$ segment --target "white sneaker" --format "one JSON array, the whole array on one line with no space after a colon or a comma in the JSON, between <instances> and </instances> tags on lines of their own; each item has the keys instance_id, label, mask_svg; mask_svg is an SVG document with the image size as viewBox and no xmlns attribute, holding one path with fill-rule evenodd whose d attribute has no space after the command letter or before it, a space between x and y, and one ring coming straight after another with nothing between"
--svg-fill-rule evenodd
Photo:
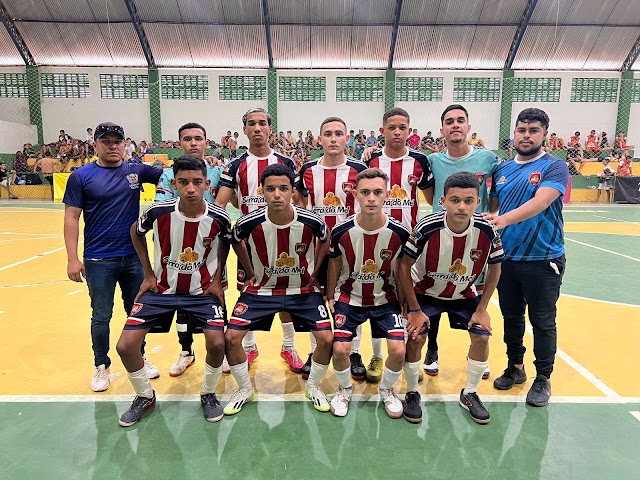
<instances>
[{"instance_id":1,"label":"white sneaker","mask_svg":"<svg viewBox=\"0 0 640 480\"><path fill-rule=\"evenodd\" d=\"M144 356L144 366L145 372L146 374L149 379L155 379L159 377L160 373L157 367L156 367L151 363Z\"/></svg>"},{"instance_id":2,"label":"white sneaker","mask_svg":"<svg viewBox=\"0 0 640 480\"><path fill-rule=\"evenodd\" d=\"M91 382L91 390L95 392L100 392L104 391L108 389L110 385L109 374L110 373L109 368L106 368L104 364L97 366Z\"/></svg>"},{"instance_id":3,"label":"white sneaker","mask_svg":"<svg viewBox=\"0 0 640 480\"><path fill-rule=\"evenodd\" d=\"M170 367L169 372L170 377L176 377L182 375L186 370L189 367L195 362L195 355L191 354L186 351L182 351L177 361Z\"/></svg>"},{"instance_id":4,"label":"white sneaker","mask_svg":"<svg viewBox=\"0 0 640 480\"><path fill-rule=\"evenodd\" d=\"M222 372L223 374L227 374L231 373L230 366L227 360L226 356L223 357L222 368Z\"/></svg>"},{"instance_id":5,"label":"white sneaker","mask_svg":"<svg viewBox=\"0 0 640 480\"><path fill-rule=\"evenodd\" d=\"M332 399L330 403L331 407L331 413L335 416L339 417L343 417L347 415L350 401L352 397L353 387L343 388L342 386L338 386L338 389Z\"/></svg>"},{"instance_id":6,"label":"white sneaker","mask_svg":"<svg viewBox=\"0 0 640 480\"><path fill-rule=\"evenodd\" d=\"M234 415L241 411L242 407L247 403L253 401L255 398L255 392L252 385L249 389L244 389L240 388L233 393L229 401L223 410L224 415Z\"/></svg>"},{"instance_id":7,"label":"white sneaker","mask_svg":"<svg viewBox=\"0 0 640 480\"><path fill-rule=\"evenodd\" d=\"M482 378L483 379L488 379L490 375L490 369L488 366L483 373Z\"/></svg>"},{"instance_id":8,"label":"white sneaker","mask_svg":"<svg viewBox=\"0 0 640 480\"><path fill-rule=\"evenodd\" d=\"M312 387L305 387L305 396L313 402L313 405L316 410L322 412L326 412L330 411L330 405L326 396L320 387L321 386L316 386Z\"/></svg>"},{"instance_id":9,"label":"white sneaker","mask_svg":"<svg viewBox=\"0 0 640 480\"><path fill-rule=\"evenodd\" d=\"M397 396L393 389L384 389L380 388L379 391L380 397L385 406L385 410L387 414L390 418L396 419L401 417L403 413L403 406L401 400Z\"/></svg>"}]
</instances>

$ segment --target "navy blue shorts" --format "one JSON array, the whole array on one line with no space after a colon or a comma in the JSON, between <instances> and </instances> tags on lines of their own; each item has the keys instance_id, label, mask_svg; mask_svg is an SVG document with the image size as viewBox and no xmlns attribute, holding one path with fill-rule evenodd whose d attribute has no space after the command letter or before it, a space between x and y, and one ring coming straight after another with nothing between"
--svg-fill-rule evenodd
<instances>
[{"instance_id":1,"label":"navy blue shorts","mask_svg":"<svg viewBox=\"0 0 640 480\"><path fill-rule=\"evenodd\" d=\"M399 340L404 341L405 335L406 320L402 316L400 307L397 302L375 307L365 307L353 306L343 302L337 301L334 304L334 341L347 342L351 342L356 335L356 328L368 320L370 321L373 338L386 338L390 340Z\"/></svg>"},{"instance_id":2,"label":"navy blue shorts","mask_svg":"<svg viewBox=\"0 0 640 480\"><path fill-rule=\"evenodd\" d=\"M438 322L442 313L447 313L448 315L451 328L456 329L466 330L473 334L486 336L490 335L488 331L478 324L474 324L469 329L468 324L480 301L479 297L472 299L448 300L443 300L433 297L422 295L416 295L417 299L423 312L431 319ZM429 330L425 324L419 334L425 336Z\"/></svg>"},{"instance_id":3,"label":"navy blue shorts","mask_svg":"<svg viewBox=\"0 0 640 480\"><path fill-rule=\"evenodd\" d=\"M239 330L256 330L269 331L276 313L285 312L290 314L295 330L305 332L312 331L331 330L331 324L327 308L320 293L292 295L271 296L242 293L239 298L233 310L229 321L228 328Z\"/></svg>"},{"instance_id":4,"label":"navy blue shorts","mask_svg":"<svg viewBox=\"0 0 640 480\"><path fill-rule=\"evenodd\" d=\"M194 295L159 294L150 291L144 293L133 306L124 328L126 330L150 329L150 333L164 333L169 331L176 312L186 314L194 330L198 329L217 330L224 331L226 316L224 310L216 296L212 294Z\"/></svg>"}]
</instances>

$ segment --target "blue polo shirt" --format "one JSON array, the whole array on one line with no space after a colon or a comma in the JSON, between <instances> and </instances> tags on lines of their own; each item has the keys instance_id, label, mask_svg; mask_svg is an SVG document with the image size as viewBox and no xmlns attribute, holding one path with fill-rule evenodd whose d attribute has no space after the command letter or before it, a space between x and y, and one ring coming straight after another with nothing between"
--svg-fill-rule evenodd
<instances>
[{"instance_id":1,"label":"blue polo shirt","mask_svg":"<svg viewBox=\"0 0 640 480\"><path fill-rule=\"evenodd\" d=\"M118 167L102 167L97 162L88 164L73 172L68 181L63 201L66 205L83 209L84 225L84 258L107 258L123 256L136 253L130 235L130 227L137 219L139 215L140 190L143 183L157 184L163 169L142 164L123 163Z\"/></svg>"}]
</instances>

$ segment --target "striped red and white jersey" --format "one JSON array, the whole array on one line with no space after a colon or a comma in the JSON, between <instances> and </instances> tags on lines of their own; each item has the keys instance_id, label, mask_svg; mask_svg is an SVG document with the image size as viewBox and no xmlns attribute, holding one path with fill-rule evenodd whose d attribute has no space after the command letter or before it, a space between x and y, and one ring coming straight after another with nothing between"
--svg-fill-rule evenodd
<instances>
[{"instance_id":1,"label":"striped red and white jersey","mask_svg":"<svg viewBox=\"0 0 640 480\"><path fill-rule=\"evenodd\" d=\"M257 157L247 152L232 161L221 175L219 186L224 186L232 189L236 192L238 199L238 205L243 216L255 210L266 206L266 202L263 195L262 186L260 180L261 175L268 165L279 163L286 165L291 168L295 174L297 168L291 159L272 150L268 157L262 158Z\"/></svg>"},{"instance_id":2,"label":"striped red and white jersey","mask_svg":"<svg viewBox=\"0 0 640 480\"><path fill-rule=\"evenodd\" d=\"M387 216L387 221L383 227L374 231L367 231L357 223L357 214L335 226L331 234L330 258L342 257L342 266L338 279L334 299L351 305L364 307L384 305L398 300L397 296L395 276L395 266L402 254L403 248L411 233L408 228L396 220Z\"/></svg>"},{"instance_id":3,"label":"striped red and white jersey","mask_svg":"<svg viewBox=\"0 0 640 480\"><path fill-rule=\"evenodd\" d=\"M365 164L347 156L343 164L336 166L321 166L321 158L305 163L296 178L295 188L305 196L309 198L309 209L323 218L330 230L338 223L353 215L359 207L355 200L356 178L359 173L367 168Z\"/></svg>"},{"instance_id":4,"label":"striped red and white jersey","mask_svg":"<svg viewBox=\"0 0 640 480\"><path fill-rule=\"evenodd\" d=\"M165 294L183 294L200 295L208 287L218 267L217 237L230 244L232 240L231 221L226 211L220 207L207 202L204 214L196 218L188 218L179 212L179 198L169 200L156 202L145 211L137 222L137 234L142 237L150 230L154 230L154 271L158 284L159 292Z\"/></svg>"},{"instance_id":5,"label":"striped red and white jersey","mask_svg":"<svg viewBox=\"0 0 640 480\"><path fill-rule=\"evenodd\" d=\"M500 263L505 259L500 236L480 214L474 214L466 231L458 235L448 228L445 217L446 210L426 216L417 224L404 248L404 254L417 261L412 268L412 278L417 294L452 300L478 297L474 284L483 270L486 264Z\"/></svg>"},{"instance_id":6,"label":"striped red and white jersey","mask_svg":"<svg viewBox=\"0 0 640 480\"><path fill-rule=\"evenodd\" d=\"M319 216L308 210L292 205L294 216L293 221L286 225L276 225L269 220L266 208L257 210L238 219L233 230L233 241L237 243L246 240L256 278L256 285L243 287L243 292L260 295L294 295L320 291L315 287L307 285L315 268L315 252L316 238L322 243L328 240L328 228Z\"/></svg>"},{"instance_id":7,"label":"striped red and white jersey","mask_svg":"<svg viewBox=\"0 0 640 480\"><path fill-rule=\"evenodd\" d=\"M392 159L386 156L384 147L373 153L368 163L368 167L379 168L389 176L389 195L383 206L383 211L402 223L410 229L414 228L418 221L419 201L418 191L423 190L433 185L433 177L428 159L423 153L407 148L407 152L402 158Z\"/></svg>"}]
</instances>

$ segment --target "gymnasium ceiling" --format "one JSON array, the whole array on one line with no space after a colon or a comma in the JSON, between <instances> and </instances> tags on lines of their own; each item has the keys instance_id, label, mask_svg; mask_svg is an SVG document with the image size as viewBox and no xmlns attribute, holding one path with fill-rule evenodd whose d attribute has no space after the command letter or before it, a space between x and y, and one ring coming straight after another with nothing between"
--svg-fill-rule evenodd
<instances>
[{"instance_id":1,"label":"gymnasium ceiling","mask_svg":"<svg viewBox=\"0 0 640 480\"><path fill-rule=\"evenodd\" d=\"M636 0L0 0L4 28L0 28L0 65L117 66L269 68L410 69L623 70L640 70L640 1Z\"/></svg>"}]
</instances>

